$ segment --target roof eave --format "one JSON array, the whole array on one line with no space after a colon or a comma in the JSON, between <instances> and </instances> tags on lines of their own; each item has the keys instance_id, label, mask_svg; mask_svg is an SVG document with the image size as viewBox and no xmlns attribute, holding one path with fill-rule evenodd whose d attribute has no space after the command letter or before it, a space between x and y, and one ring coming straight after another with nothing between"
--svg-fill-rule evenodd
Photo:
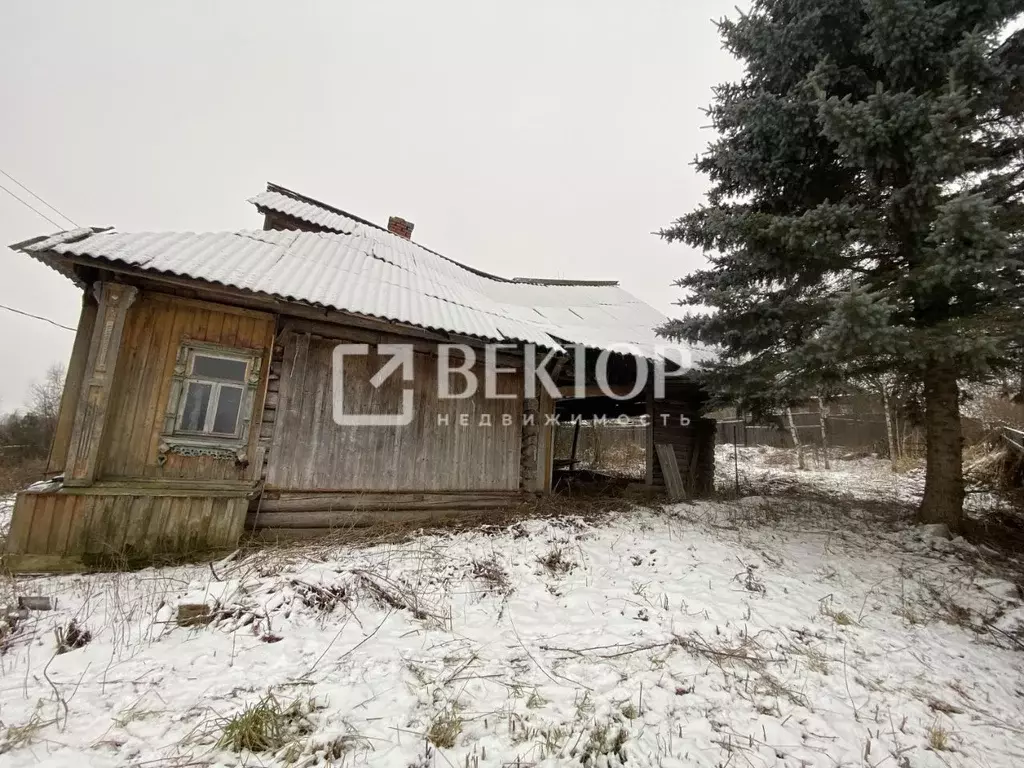
<instances>
[{"instance_id":1,"label":"roof eave","mask_svg":"<svg viewBox=\"0 0 1024 768\"><path fill-rule=\"evenodd\" d=\"M185 284L212 291L236 293L245 296L273 301L289 306L301 307L325 313L330 312L358 319L362 318L395 325L398 332L404 327L417 329L444 336L454 340L461 338L490 342L524 345L532 343L541 348L564 352L562 347L549 347L518 339L496 338L461 332L453 332L443 328L404 322L382 315L358 313L321 304L303 301L288 296L241 288L223 283L158 270L134 268L100 257L65 254L52 250L36 251L26 249L25 253L72 280L79 287L87 287L73 267L77 266L92 267L145 280L151 280L181 285ZM346 323L326 316L320 319L327 323L344 327Z\"/></svg>"}]
</instances>

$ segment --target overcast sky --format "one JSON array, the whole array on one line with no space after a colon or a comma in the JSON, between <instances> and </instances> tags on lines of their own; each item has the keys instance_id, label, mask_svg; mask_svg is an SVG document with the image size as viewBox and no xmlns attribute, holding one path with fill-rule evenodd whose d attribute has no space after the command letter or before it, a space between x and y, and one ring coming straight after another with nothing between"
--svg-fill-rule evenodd
<instances>
[{"instance_id":1,"label":"overcast sky","mask_svg":"<svg viewBox=\"0 0 1024 768\"><path fill-rule=\"evenodd\" d=\"M0 167L81 225L112 225L123 231L259 229L262 220L245 200L272 180L381 224L394 214L415 222L415 240L457 260L505 276L612 279L666 313L674 312L672 280L703 263L700 254L650 234L698 204L707 185L689 164L711 139L703 112L715 83L739 76L738 64L721 50L713 21L733 6L709 0L492 2L395 1L270 3L4 2L0 32ZM67 362L74 334L0 309L0 411L23 405L29 385L53 362ZM81 293L65 279L26 256L2 250L0 303L75 326ZM57 229L0 190L0 243L6 245ZM0 184L31 200L2 174Z\"/></svg>"}]
</instances>

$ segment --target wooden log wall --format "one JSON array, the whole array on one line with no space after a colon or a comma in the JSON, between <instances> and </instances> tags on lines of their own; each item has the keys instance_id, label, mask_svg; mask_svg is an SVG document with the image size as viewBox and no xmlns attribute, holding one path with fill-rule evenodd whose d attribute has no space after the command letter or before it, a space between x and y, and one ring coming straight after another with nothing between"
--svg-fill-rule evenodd
<instances>
[{"instance_id":1,"label":"wooden log wall","mask_svg":"<svg viewBox=\"0 0 1024 768\"><path fill-rule=\"evenodd\" d=\"M182 558L234 548L243 529L248 499L242 495L128 491L121 493L93 492L99 489L76 489L51 492L23 492L18 495L5 548L5 560L10 570L25 572L101 568L136 567L163 558Z\"/></svg>"},{"instance_id":2,"label":"wooden log wall","mask_svg":"<svg viewBox=\"0 0 1024 768\"><path fill-rule=\"evenodd\" d=\"M520 487L524 490L532 490L536 488L538 480L538 474L541 470L539 465L542 458L539 454L539 435L541 428L537 423L539 417L539 401L535 398L524 399L520 469Z\"/></svg>"},{"instance_id":3,"label":"wooden log wall","mask_svg":"<svg viewBox=\"0 0 1024 768\"><path fill-rule=\"evenodd\" d=\"M387 360L374 354L346 357L343 381L346 411L364 414L395 414L402 410L403 389L410 388L415 392L412 422L404 426L340 426L333 421L333 349L341 340L288 331L282 337L283 351L279 391L267 403L276 412L266 478L266 489L292 490L381 491L518 490L522 417L522 375L503 374L497 377L498 393L515 396L510 399L489 399L484 396L482 367L478 368L481 386L475 398L439 400L436 356L417 352L414 356L413 381L407 382L397 373L376 388L369 382ZM456 392L462 389L461 377L452 375L451 388Z\"/></svg>"},{"instance_id":4,"label":"wooden log wall","mask_svg":"<svg viewBox=\"0 0 1024 768\"><path fill-rule=\"evenodd\" d=\"M266 481L270 461L270 457L278 411L281 386L281 379L284 363L284 344L275 337L269 369L266 394L259 429L258 443L262 449L262 465L258 471L258 476L262 481Z\"/></svg>"},{"instance_id":5,"label":"wooden log wall","mask_svg":"<svg viewBox=\"0 0 1024 768\"><path fill-rule=\"evenodd\" d=\"M306 493L302 492L279 493L271 491L250 504L246 527L264 538L326 535L352 528L399 523L422 523L479 513L494 514L522 503L526 496L520 492L498 491L427 492ZM298 535L290 531L302 531Z\"/></svg>"}]
</instances>

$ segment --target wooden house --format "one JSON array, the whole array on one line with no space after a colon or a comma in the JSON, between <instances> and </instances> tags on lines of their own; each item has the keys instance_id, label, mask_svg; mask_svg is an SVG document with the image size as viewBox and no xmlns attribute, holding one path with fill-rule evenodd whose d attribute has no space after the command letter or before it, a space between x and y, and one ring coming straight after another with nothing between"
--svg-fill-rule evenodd
<instances>
[{"instance_id":1,"label":"wooden house","mask_svg":"<svg viewBox=\"0 0 1024 768\"><path fill-rule=\"evenodd\" d=\"M127 233L83 227L12 246L64 274L84 290L81 313L47 472L52 479L19 493L6 546L8 567L25 571L91 567L233 548L247 529L261 536L311 535L382 519L406 519L501 508L551 488L551 414L640 413L652 417L649 442L670 444L691 493L711 487L714 424L697 418L703 395L685 376L671 379L667 396L656 401L649 385L627 401L601 396L562 400L543 392L526 398L527 355L554 352L553 377L593 389L594 355L628 342L653 361L665 356L653 330L665 317L611 282L504 279L465 266L413 242L411 224L395 217L386 229L273 184L251 200L264 219L263 230L211 233ZM443 345L461 343L480 354L470 369L482 375L488 344L501 343L492 360L503 369L491 393L481 390L468 399L440 398L437 361ZM405 424L338 424L334 411L339 397L361 416L392 415L413 404ZM381 382L374 378L386 360L381 343L412 347L410 368ZM612 385L629 391L637 370L629 357L615 354L607 367ZM368 354L345 357L343 382L334 373L341 344L367 345ZM677 346L671 363L686 370L699 363L700 351ZM649 449L647 483L657 486L663 476Z\"/></svg>"}]
</instances>

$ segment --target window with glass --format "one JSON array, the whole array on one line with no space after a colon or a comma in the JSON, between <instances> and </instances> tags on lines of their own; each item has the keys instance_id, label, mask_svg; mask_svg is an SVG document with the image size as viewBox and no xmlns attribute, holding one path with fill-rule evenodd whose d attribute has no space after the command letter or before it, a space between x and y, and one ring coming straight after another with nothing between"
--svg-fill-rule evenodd
<instances>
[{"instance_id":1,"label":"window with glass","mask_svg":"<svg viewBox=\"0 0 1024 768\"><path fill-rule=\"evenodd\" d=\"M169 452L195 456L221 456L245 462L251 416L256 388L260 380L261 354L255 350L238 350L204 343L188 341L180 346L174 371L165 422L158 450L158 462L162 464Z\"/></svg>"},{"instance_id":2,"label":"window with glass","mask_svg":"<svg viewBox=\"0 0 1024 768\"><path fill-rule=\"evenodd\" d=\"M202 351L194 351L189 354L189 365L184 384L175 432L179 434L205 435L232 438L237 438L240 433L241 409L248 377L250 358Z\"/></svg>"},{"instance_id":3,"label":"window with glass","mask_svg":"<svg viewBox=\"0 0 1024 768\"><path fill-rule=\"evenodd\" d=\"M194 351L189 355L189 367L185 380L175 433L238 438L240 431L241 406L248 376L249 358Z\"/></svg>"}]
</instances>

